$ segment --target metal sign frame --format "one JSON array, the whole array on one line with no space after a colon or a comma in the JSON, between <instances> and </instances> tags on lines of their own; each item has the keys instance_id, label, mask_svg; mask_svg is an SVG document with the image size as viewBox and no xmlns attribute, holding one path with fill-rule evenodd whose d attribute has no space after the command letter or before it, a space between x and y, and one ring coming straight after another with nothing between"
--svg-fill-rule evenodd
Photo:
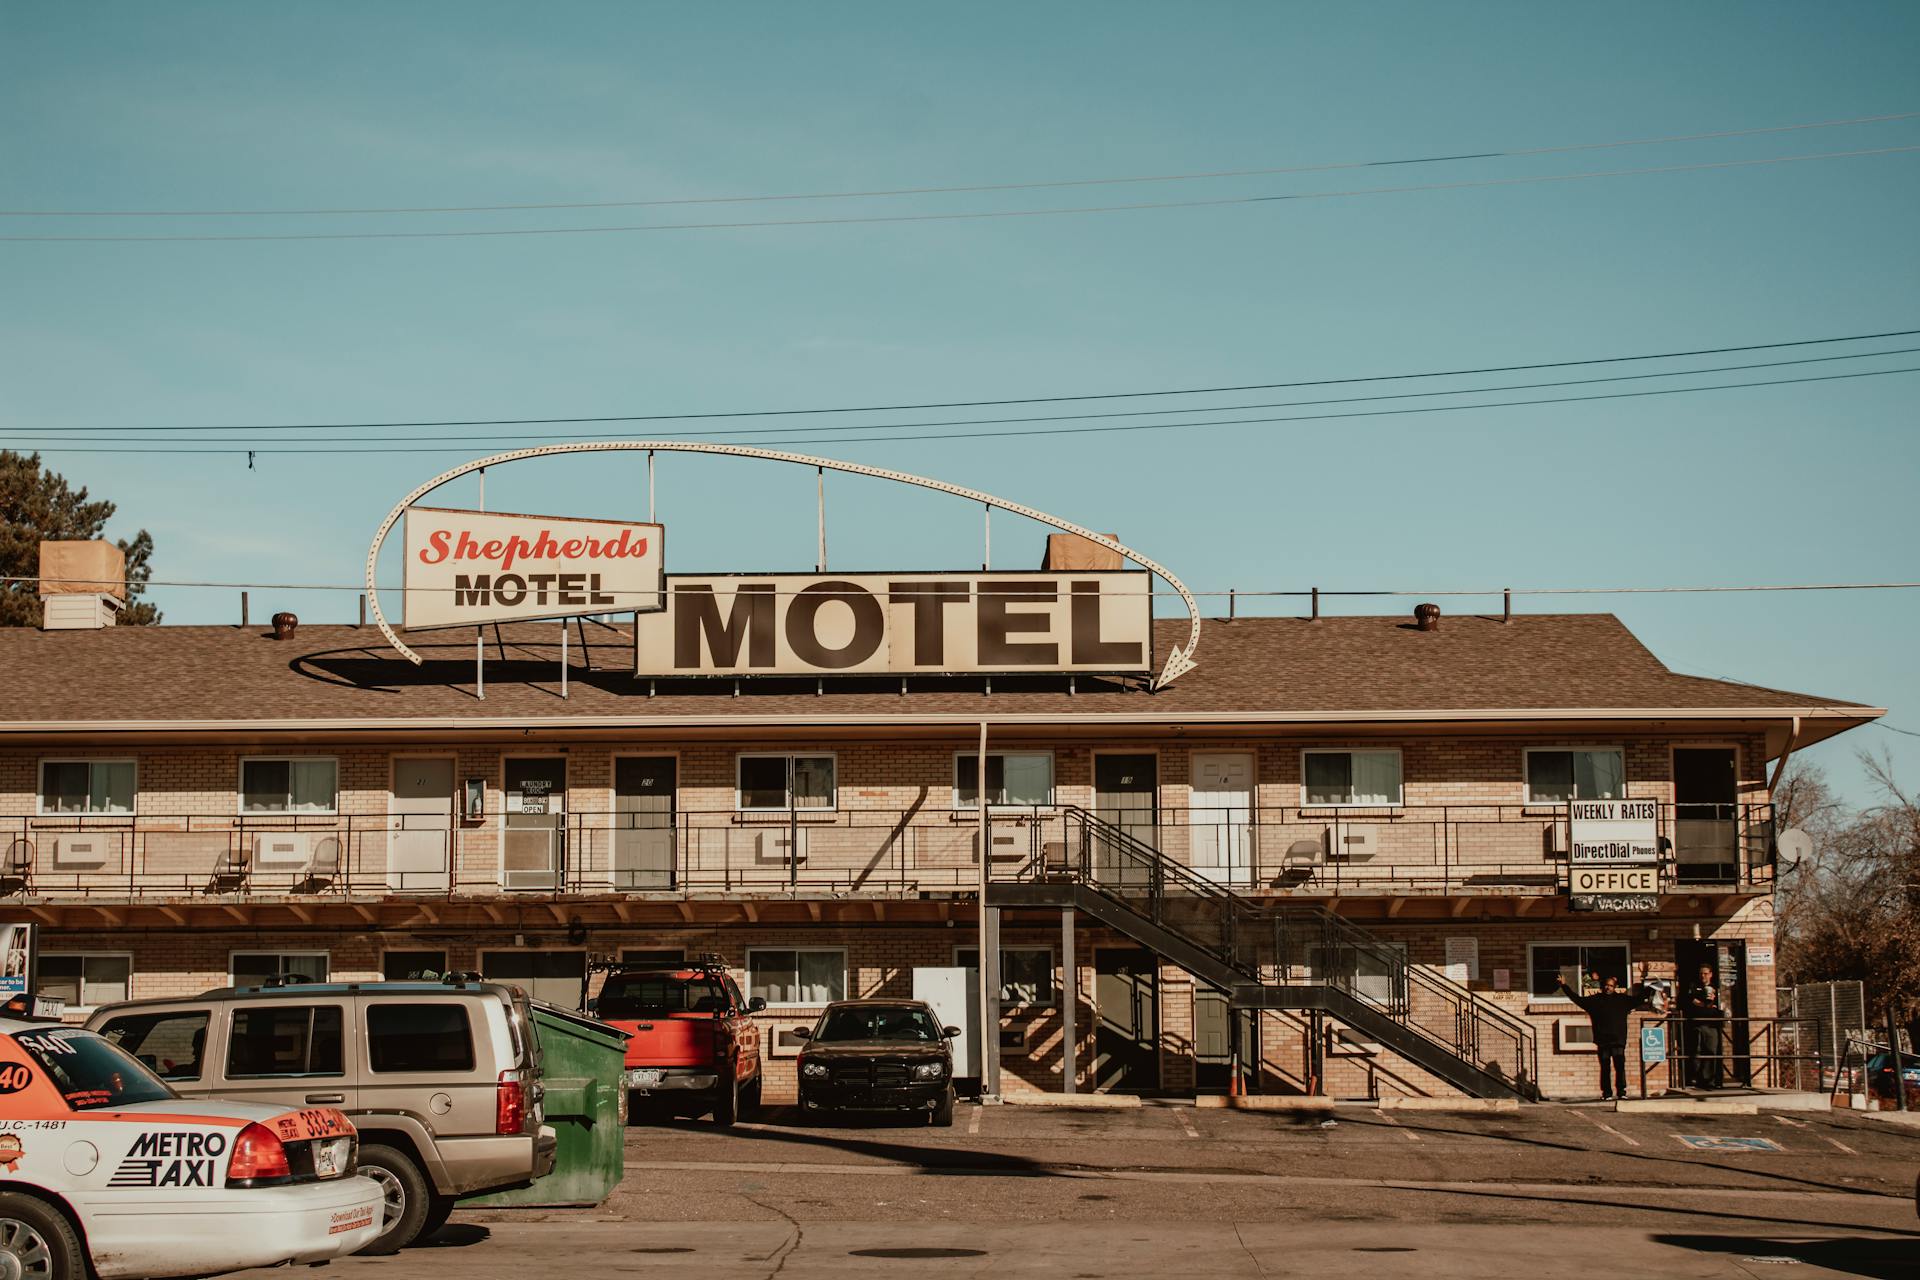
<instances>
[{"instance_id":1,"label":"metal sign frame","mask_svg":"<svg viewBox=\"0 0 1920 1280\"><path fill-rule=\"evenodd\" d=\"M392 647L415 666L422 665L423 659L400 638L380 608L376 580L377 559L387 536L409 507L432 491L457 478L493 466L531 458L593 452L677 452L753 458L876 478L933 490L1018 514L1114 551L1166 581L1181 598L1190 616L1187 643L1173 645L1152 687L1160 689L1195 667L1202 620L1194 596L1181 580L1161 564L1107 536L1030 507L977 490L903 472L808 455L736 445L670 440L577 442L510 451L471 461L438 475L412 491L392 509L376 531L366 559L366 591L375 622Z\"/></svg>"}]
</instances>

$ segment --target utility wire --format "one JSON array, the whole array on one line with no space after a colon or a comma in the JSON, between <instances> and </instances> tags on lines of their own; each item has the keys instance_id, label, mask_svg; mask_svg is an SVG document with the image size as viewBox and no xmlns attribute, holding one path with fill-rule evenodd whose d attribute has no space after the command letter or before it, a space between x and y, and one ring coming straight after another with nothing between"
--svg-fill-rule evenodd
<instances>
[{"instance_id":1,"label":"utility wire","mask_svg":"<svg viewBox=\"0 0 1920 1280\"><path fill-rule=\"evenodd\" d=\"M1213 412L1229 412L1469 395L1695 376L1715 373L1799 366L1920 352L1920 346L1855 353L1654 372L1490 386L1257 403L1011 417L942 420L901 423L862 423L780 428L755 428L748 436L726 431L651 433L647 435L601 435L608 440L724 438L746 443L825 429L870 432L949 427L1146 417ZM463 434L458 437L373 435L297 439L288 443L340 443L367 442L402 443L547 441L573 439L572 433ZM171 437L166 438L169 445L214 443L240 446L244 441L228 437ZM147 430L143 428L33 428L34 435ZM90 443L139 443L148 437L91 434L80 437ZM33 447L32 442L15 436L13 447Z\"/></svg>"},{"instance_id":2,"label":"utility wire","mask_svg":"<svg viewBox=\"0 0 1920 1280\"><path fill-rule=\"evenodd\" d=\"M1920 366L1734 383L1452 405L1436 405L1351 412L1160 423L1132 423L1064 428L1060 427L978 432L942 432L881 437L825 435L785 441L790 444L843 443L871 444L960 439L975 441L996 438L1178 430L1199 428L1413 415L1682 394L1835 381L1920 372ZM450 439L446 444L323 448L246 445L238 442L221 447L166 448L50 445L30 446L43 453L101 453L175 455L233 454L329 455L342 456L414 453L472 452L471 445Z\"/></svg>"},{"instance_id":3,"label":"utility wire","mask_svg":"<svg viewBox=\"0 0 1920 1280\"><path fill-rule=\"evenodd\" d=\"M464 230L151 235L0 235L0 242L70 243L249 242L453 239L570 236L626 233L898 223L919 223L1050 217L1225 206L1488 188L1755 167L1920 152L1920 144L1836 152L1456 182L1192 200L958 212L627 225Z\"/></svg>"},{"instance_id":4,"label":"utility wire","mask_svg":"<svg viewBox=\"0 0 1920 1280\"><path fill-rule=\"evenodd\" d=\"M488 419L179 425L137 424L116 426L50 427L39 430L68 432L281 431L594 424L831 415L1048 404L1220 394L1509 373L1734 354L1920 336L1920 328L1752 344L1533 363L1262 383L1104 393L1083 393L1038 397L668 414L642 414Z\"/></svg>"},{"instance_id":5,"label":"utility wire","mask_svg":"<svg viewBox=\"0 0 1920 1280\"><path fill-rule=\"evenodd\" d=\"M831 200L1052 189L1113 185L1183 182L1295 174L1499 158L1520 158L1576 152L1727 139L1901 121L1920 117L1918 111L1796 124L1613 141L1348 162L1157 175L780 194L452 206L349 207L290 209L104 209L0 210L0 217L52 217L131 218L404 215L593 209Z\"/></svg>"}]
</instances>

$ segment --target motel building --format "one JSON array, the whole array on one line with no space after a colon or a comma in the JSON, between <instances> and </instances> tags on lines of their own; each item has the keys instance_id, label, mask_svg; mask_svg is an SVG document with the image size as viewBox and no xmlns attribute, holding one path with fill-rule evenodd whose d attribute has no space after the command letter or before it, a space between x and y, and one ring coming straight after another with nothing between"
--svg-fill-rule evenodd
<instances>
[{"instance_id":1,"label":"motel building","mask_svg":"<svg viewBox=\"0 0 1920 1280\"><path fill-rule=\"evenodd\" d=\"M0 630L0 919L38 924L40 993L66 998L70 1016L121 998L175 997L289 974L346 981L472 970L571 1008L592 997L603 960L653 965L717 952L747 995L762 997L770 1100L791 1094L799 1028L835 998L913 995L916 969L976 969L987 929L991 1036L969 1035L998 1091L1592 1097L1596 1072L1586 1019L1556 988L1585 974L1687 978L1704 962L1720 973L1733 1018L1730 1070L1768 1084L1775 1011L1772 881L1780 842L1768 791L1790 754L1881 715L1876 707L1672 672L1611 614L1444 615L1154 618L1144 572L1125 570L1111 540L1059 535L1035 572L656 579L660 611L458 622L441 600L399 654L378 625L111 626L115 599L49 582L48 629ZM591 587L633 604L618 572ZM1176 652L1195 665L1162 681ZM434 545L424 520L407 548Z\"/></svg>"}]
</instances>

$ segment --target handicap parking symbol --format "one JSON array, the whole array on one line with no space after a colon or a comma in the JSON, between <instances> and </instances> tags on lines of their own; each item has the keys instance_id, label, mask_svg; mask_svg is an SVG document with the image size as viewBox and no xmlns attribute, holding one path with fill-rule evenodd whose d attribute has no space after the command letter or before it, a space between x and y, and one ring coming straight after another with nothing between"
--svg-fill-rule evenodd
<instances>
[{"instance_id":1,"label":"handicap parking symbol","mask_svg":"<svg viewBox=\"0 0 1920 1280\"><path fill-rule=\"evenodd\" d=\"M1761 1137L1716 1136L1674 1134L1689 1149L1704 1151L1761 1152L1784 1152L1784 1148L1775 1141Z\"/></svg>"}]
</instances>

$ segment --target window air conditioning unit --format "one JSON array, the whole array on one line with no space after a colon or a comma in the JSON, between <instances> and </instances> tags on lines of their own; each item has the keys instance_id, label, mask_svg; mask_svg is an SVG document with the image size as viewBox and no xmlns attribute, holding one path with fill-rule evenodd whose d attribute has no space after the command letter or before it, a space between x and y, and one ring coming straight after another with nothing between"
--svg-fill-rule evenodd
<instances>
[{"instance_id":1,"label":"window air conditioning unit","mask_svg":"<svg viewBox=\"0 0 1920 1280\"><path fill-rule=\"evenodd\" d=\"M558 887L559 879L555 843L557 833L551 828L508 828L505 834L503 869L503 888L510 890L552 890Z\"/></svg>"},{"instance_id":2,"label":"window air conditioning unit","mask_svg":"<svg viewBox=\"0 0 1920 1280\"><path fill-rule=\"evenodd\" d=\"M82 834L60 834L52 840L53 865L57 869L86 870L104 867L111 857L112 837L99 833Z\"/></svg>"},{"instance_id":3,"label":"window air conditioning unit","mask_svg":"<svg viewBox=\"0 0 1920 1280\"><path fill-rule=\"evenodd\" d=\"M1550 854L1565 856L1569 853L1570 836L1567 822L1557 819L1550 822L1546 828L1546 844Z\"/></svg>"},{"instance_id":4,"label":"window air conditioning unit","mask_svg":"<svg viewBox=\"0 0 1920 1280\"><path fill-rule=\"evenodd\" d=\"M791 860L798 863L805 863L808 855L809 833L805 828L793 830L768 828L750 832L756 864L785 866Z\"/></svg>"},{"instance_id":5,"label":"window air conditioning unit","mask_svg":"<svg viewBox=\"0 0 1920 1280\"><path fill-rule=\"evenodd\" d=\"M613 887L623 889L664 889L672 887L674 864L674 828L653 828L617 829L613 831L609 866Z\"/></svg>"},{"instance_id":6,"label":"window air conditioning unit","mask_svg":"<svg viewBox=\"0 0 1920 1280\"><path fill-rule=\"evenodd\" d=\"M1329 826L1330 849L1334 858L1347 861L1361 861L1373 859L1379 851L1379 828L1374 825L1355 825L1342 824Z\"/></svg>"},{"instance_id":7,"label":"window air conditioning unit","mask_svg":"<svg viewBox=\"0 0 1920 1280\"><path fill-rule=\"evenodd\" d=\"M313 855L313 839L305 832L289 831L284 832L263 832L255 835L253 845L253 861L255 866L264 871L304 871Z\"/></svg>"}]
</instances>

